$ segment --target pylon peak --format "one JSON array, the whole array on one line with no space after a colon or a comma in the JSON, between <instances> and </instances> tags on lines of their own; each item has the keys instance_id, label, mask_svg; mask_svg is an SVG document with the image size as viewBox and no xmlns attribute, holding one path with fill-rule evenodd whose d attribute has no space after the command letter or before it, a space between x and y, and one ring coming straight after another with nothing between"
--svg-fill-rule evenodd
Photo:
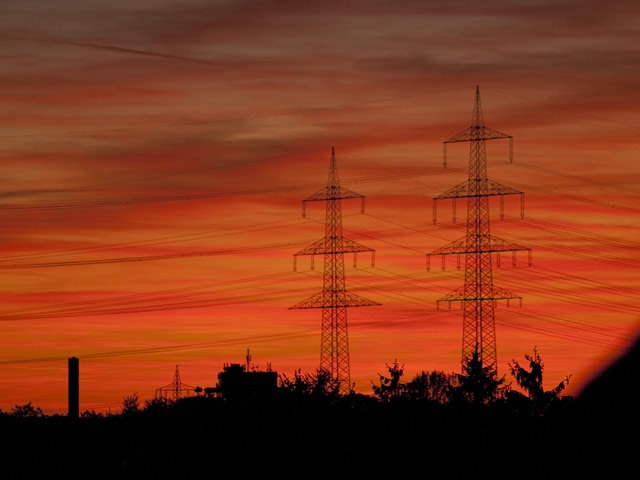
<instances>
[{"instance_id":1,"label":"pylon peak","mask_svg":"<svg viewBox=\"0 0 640 480\"><path fill-rule=\"evenodd\" d=\"M480 85L476 85L476 91L475 96L473 113L472 122L472 126L477 128L479 127L483 127L484 125L483 115L480 95L479 86Z\"/></svg>"},{"instance_id":2,"label":"pylon peak","mask_svg":"<svg viewBox=\"0 0 640 480\"><path fill-rule=\"evenodd\" d=\"M335 150L333 146L332 146L329 171L328 184L331 187L339 187L339 178L336 159L335 154Z\"/></svg>"}]
</instances>

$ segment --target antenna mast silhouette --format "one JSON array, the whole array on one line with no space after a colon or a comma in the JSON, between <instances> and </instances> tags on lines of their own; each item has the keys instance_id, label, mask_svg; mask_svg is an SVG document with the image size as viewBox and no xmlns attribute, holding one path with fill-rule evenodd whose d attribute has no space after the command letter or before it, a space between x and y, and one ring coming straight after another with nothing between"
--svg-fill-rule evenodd
<instances>
[{"instance_id":1,"label":"antenna mast silhouette","mask_svg":"<svg viewBox=\"0 0 640 480\"><path fill-rule=\"evenodd\" d=\"M176 365L173 382L172 383L156 389L155 394L155 399L162 399L166 400L170 398L175 401L183 397L188 397L193 390L194 392L194 387L183 383L181 380L178 365Z\"/></svg>"},{"instance_id":2,"label":"antenna mast silhouette","mask_svg":"<svg viewBox=\"0 0 640 480\"><path fill-rule=\"evenodd\" d=\"M477 86L471 126L445 141L443 145L443 164L446 169L446 147L448 143L470 142L469 169L468 180L435 198L433 204L433 223L436 224L436 205L439 200L451 199L453 208L453 222L456 223L456 199L467 198L467 223L465 236L427 255L427 269L430 269L430 256L440 255L442 259L442 270L446 269L444 259L446 255L457 255L457 268L460 269L460 256L465 255L465 276L464 285L438 300L438 304L444 301L449 303L449 309L452 302L461 302L463 313L462 359L463 366L476 352L484 367L492 367L497 373L497 356L495 326L495 311L497 300L506 299L508 307L511 299L523 300L518 296L493 284L492 253L496 253L496 263L500 268L500 252L512 252L512 267L516 265L516 251L527 251L529 265L531 265L531 249L492 236L490 232L489 196L500 196L500 218L504 219L504 196L518 194L521 198L521 218L524 218L524 193L487 179L486 140L508 139L510 163L513 155L513 137L484 126L479 90Z\"/></svg>"},{"instance_id":3,"label":"antenna mast silhouette","mask_svg":"<svg viewBox=\"0 0 640 480\"><path fill-rule=\"evenodd\" d=\"M364 212L364 196L340 186L334 148L332 147L327 187L303 200L303 217L306 216L306 202L326 201L325 237L294 254L294 270L296 269L297 257L301 255L311 255L311 268L314 269L314 255L324 255L323 291L289 308L300 309L322 308L320 369L327 372L335 386L339 388L341 393L349 393L351 389L347 313L346 307L376 306L380 304L346 291L344 267L344 253L354 253L354 269L357 265L357 252L372 252L371 266L375 265L375 250L343 237L341 199L361 198L361 212Z\"/></svg>"}]
</instances>

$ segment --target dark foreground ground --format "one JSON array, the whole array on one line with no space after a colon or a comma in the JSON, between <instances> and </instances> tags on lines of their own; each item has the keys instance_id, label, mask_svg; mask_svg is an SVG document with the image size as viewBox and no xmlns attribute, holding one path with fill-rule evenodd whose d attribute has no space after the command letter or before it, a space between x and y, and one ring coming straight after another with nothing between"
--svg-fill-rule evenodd
<instances>
[{"instance_id":1,"label":"dark foreground ground","mask_svg":"<svg viewBox=\"0 0 640 480\"><path fill-rule=\"evenodd\" d=\"M640 341L583 391L579 399L566 398L554 403L544 416L533 415L523 396L489 406L475 406L462 402L443 404L403 399L382 404L371 397L355 395L340 398L276 392L272 398L227 400L199 398L185 399L169 407L161 404L136 414L70 419L63 417L22 418L12 415L0 415L0 479L232 478L428 478L432 477L515 478L636 478L640 423L637 386L640 382Z\"/></svg>"},{"instance_id":2,"label":"dark foreground ground","mask_svg":"<svg viewBox=\"0 0 640 480\"><path fill-rule=\"evenodd\" d=\"M304 477L324 475L340 478L350 475L382 477L426 477L443 473L459 477L464 474L485 477L508 474L520 478L554 478L566 472L573 478L580 472L610 475L634 464L638 448L638 418L636 412L604 411L567 402L545 417L516 414L497 407L456 407L406 402L379 404L364 396L331 405L310 400L245 401L232 403L202 398L192 398L164 411L71 421L63 417L28 418L2 417L0 421L3 478L185 478Z\"/></svg>"}]
</instances>

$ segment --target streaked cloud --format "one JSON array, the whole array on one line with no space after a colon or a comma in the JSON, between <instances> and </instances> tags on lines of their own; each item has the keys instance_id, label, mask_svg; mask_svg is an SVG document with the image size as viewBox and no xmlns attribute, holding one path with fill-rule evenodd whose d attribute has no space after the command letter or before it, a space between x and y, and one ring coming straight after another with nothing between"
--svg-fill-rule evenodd
<instances>
[{"instance_id":1,"label":"streaked cloud","mask_svg":"<svg viewBox=\"0 0 640 480\"><path fill-rule=\"evenodd\" d=\"M474 87L480 83L488 125L514 135L516 163L508 165L506 144L489 147L490 175L526 192L526 217L520 223L517 199L506 201L507 218L494 217L493 233L534 248L534 267L503 268L495 271L496 281L525 297L524 308L498 309L498 348L501 365L537 345L543 353L550 381L572 372L578 387L638 329L637 200L640 183L637 170L639 9L637 2L516 1L499 6L475 2L340 2L252 1L25 2L9 0L0 6L0 88L4 93L1 116L0 264L74 262L76 266L2 271L3 306L0 317L21 314L33 319L0 322L4 347L0 362L114 352L84 363L95 381L82 392L97 405L116 404L134 389L147 398L179 362L193 384L207 383L216 369L251 347L255 356L284 372L316 368L319 324L318 312L292 312L287 307L321 288L319 258L314 272L291 274L291 253L323 236L323 205L313 205L306 220L300 217L300 201L325 183L330 146L336 145L342 182L367 197L367 215L359 214L359 205L344 202L344 232L377 249L377 268L362 259L348 271L348 285L384 306L350 313L353 376L362 392L384 363L396 358L410 371L459 368L460 312L435 309L435 300L463 282L453 259L446 270L426 271L424 254L464 235L464 225L450 223L450 205L441 206L441 223L432 225L431 198L465 179L468 146L451 147L448 170L441 170L441 141L469 125ZM7 365L2 409L31 400L47 408L64 408L64 366L53 362ZM244 255L193 257L198 251L244 249ZM161 261L100 263L107 259L166 255ZM252 244L290 244L290 248L250 251ZM117 353L138 349L162 352L118 357ZM194 345L208 341L211 348L175 349L176 344ZM143 304L150 307L127 313L102 314ZM458 202L458 222L464 221L464 203ZM127 367L125 379L109 372ZM197 285L217 284L202 295ZM36 318L43 312L57 312L55 318ZM84 309L89 301L101 314Z\"/></svg>"}]
</instances>

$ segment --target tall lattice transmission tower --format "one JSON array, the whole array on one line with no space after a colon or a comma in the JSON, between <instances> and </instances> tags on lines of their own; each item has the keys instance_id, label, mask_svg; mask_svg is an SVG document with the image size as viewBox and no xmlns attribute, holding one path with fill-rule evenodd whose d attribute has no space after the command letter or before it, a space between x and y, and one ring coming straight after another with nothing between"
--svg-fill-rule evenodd
<instances>
[{"instance_id":1,"label":"tall lattice transmission tower","mask_svg":"<svg viewBox=\"0 0 640 480\"><path fill-rule=\"evenodd\" d=\"M492 254L496 254L496 264L500 267L500 252L512 252L512 266L516 265L516 251L527 251L529 265L531 265L531 249L501 239L491 235L489 197L500 196L500 217L504 219L504 196L518 194L521 198L521 218L524 218L524 193L487 179L486 140L509 139L509 157L512 162L512 137L485 126L483 116L479 90L477 86L471 126L444 142L443 153L443 162L446 169L446 147L448 143L469 142L470 146L468 180L434 198L433 220L436 224L436 205L439 200L452 199L454 224L456 220L456 199L467 198L467 223L465 236L427 255L427 269L430 269L430 257L440 255L442 259L442 269L445 269L444 256L457 254L457 267L460 268L460 256L465 254L464 285L438 300L437 302L460 302L463 309L462 366L477 352L483 366L493 368L497 373L497 357L495 323L495 311L497 300L506 299L508 304L513 298L522 301L520 297L502 288L493 285Z\"/></svg>"},{"instance_id":2,"label":"tall lattice transmission tower","mask_svg":"<svg viewBox=\"0 0 640 480\"><path fill-rule=\"evenodd\" d=\"M360 212L364 212L364 196L340 186L334 148L332 146L327 187L303 200L303 216L306 216L306 202L326 201L325 237L294 254L294 270L296 269L297 257L301 255L310 255L312 270L314 255L324 255L323 291L289 308L300 309L322 308L320 368L328 373L332 381L339 389L341 393L348 393L351 389L347 307L375 306L380 304L346 291L344 267L344 253L354 253L354 268L357 261L357 252L370 252L372 267L375 260L375 251L343 236L341 200L359 198L362 202Z\"/></svg>"},{"instance_id":3,"label":"tall lattice transmission tower","mask_svg":"<svg viewBox=\"0 0 640 480\"><path fill-rule=\"evenodd\" d=\"M175 401L181 398L190 396L191 392L193 392L195 388L182 382L180 376L179 368L176 364L173 381L169 384L158 388L155 392L155 398L166 400L170 399Z\"/></svg>"}]
</instances>

